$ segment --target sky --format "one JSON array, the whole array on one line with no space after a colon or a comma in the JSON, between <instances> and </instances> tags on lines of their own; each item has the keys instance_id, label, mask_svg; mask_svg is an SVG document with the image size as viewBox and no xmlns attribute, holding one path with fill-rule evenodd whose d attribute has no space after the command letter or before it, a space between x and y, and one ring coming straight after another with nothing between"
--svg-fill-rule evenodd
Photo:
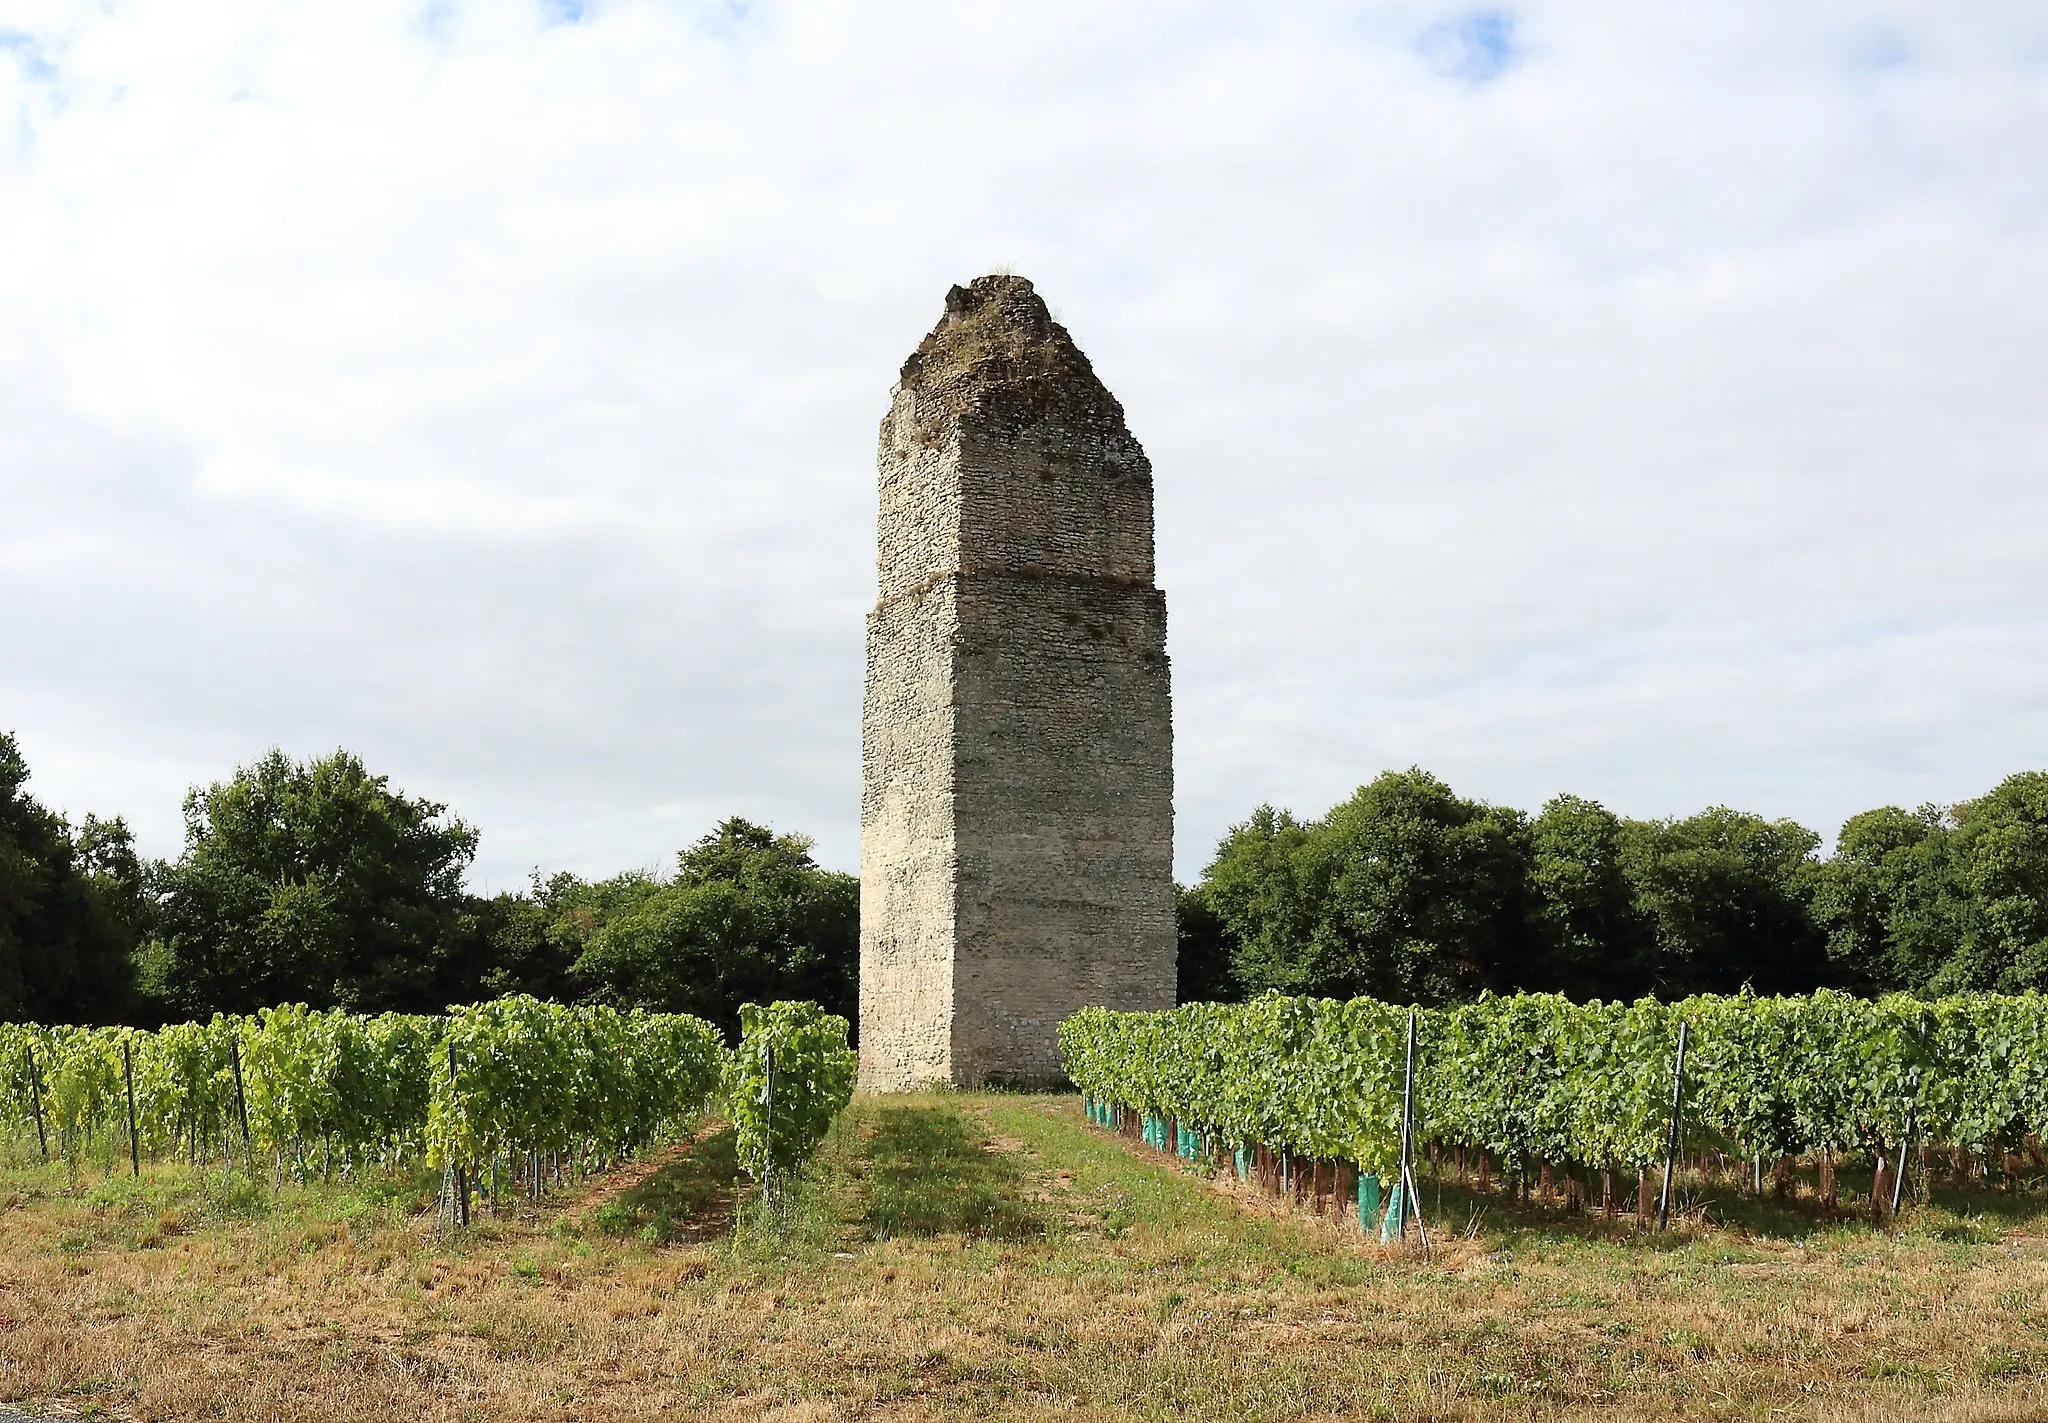
<instances>
[{"instance_id":1,"label":"sky","mask_svg":"<svg viewBox=\"0 0 2048 1423\"><path fill-rule=\"evenodd\" d=\"M727 814L813 835L822 864L856 868L864 614L873 600L874 438L896 372L957 283L996 269L1028 275L1094 361L1152 458L1175 690L1178 875L1193 879L1228 828L1264 801L1316 815L1384 769L1422 765L1468 796L1532 809L1563 790L1645 817L1726 804L1832 831L1859 809L1966 799L2048 755L2048 7L2029 3L1385 4L900 0L0 1L0 710L50 807L126 816L149 854L177 853L183 795L278 746L301 758L343 747L482 830L474 886L517 889L533 871L657 868Z\"/></svg>"}]
</instances>

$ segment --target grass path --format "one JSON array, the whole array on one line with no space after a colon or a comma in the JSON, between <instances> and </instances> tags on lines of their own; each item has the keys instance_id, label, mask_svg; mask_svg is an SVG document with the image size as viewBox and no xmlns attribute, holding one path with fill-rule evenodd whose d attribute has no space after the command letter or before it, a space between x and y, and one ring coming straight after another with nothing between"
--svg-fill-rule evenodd
<instances>
[{"instance_id":1,"label":"grass path","mask_svg":"<svg viewBox=\"0 0 2048 1423\"><path fill-rule=\"evenodd\" d=\"M1764 1418L2013 1420L2048 1416L2048 1220L2029 1208L1922 1211L1897 1236L1780 1209L1653 1242L1451 1191L1446 1217L1478 1224L1424 1260L1366 1243L1354 1230L1276 1212L1086 1125L1073 1098L949 1095L859 1101L836 1128L815 1174L770 1235L730 1187L730 1135L714 1131L638 1178L478 1222L452 1243L431 1236L430 1181L376 1190L225 1191L172 1169L138 1184L116 1177L71 1188L59 1171L0 1170L0 1402L142 1418L345 1420L999 1418Z\"/></svg>"}]
</instances>

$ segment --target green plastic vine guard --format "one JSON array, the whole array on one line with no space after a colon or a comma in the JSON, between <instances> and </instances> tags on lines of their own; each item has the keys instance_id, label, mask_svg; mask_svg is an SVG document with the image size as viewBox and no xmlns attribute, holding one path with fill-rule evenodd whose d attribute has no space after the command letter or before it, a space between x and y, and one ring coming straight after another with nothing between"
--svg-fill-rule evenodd
<instances>
[{"instance_id":1,"label":"green plastic vine guard","mask_svg":"<svg viewBox=\"0 0 2048 1423\"><path fill-rule=\"evenodd\" d=\"M1358 1177L1357 1192L1357 1204L1359 1225L1362 1232L1369 1232L1380 1219L1382 1207L1380 1179L1376 1174L1361 1173Z\"/></svg>"}]
</instances>

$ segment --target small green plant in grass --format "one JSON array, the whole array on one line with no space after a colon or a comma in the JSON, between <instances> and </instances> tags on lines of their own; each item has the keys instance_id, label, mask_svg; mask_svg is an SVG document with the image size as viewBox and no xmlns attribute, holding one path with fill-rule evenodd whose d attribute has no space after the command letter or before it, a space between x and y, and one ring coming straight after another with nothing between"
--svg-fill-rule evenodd
<instances>
[{"instance_id":1,"label":"small green plant in grass","mask_svg":"<svg viewBox=\"0 0 2048 1423\"><path fill-rule=\"evenodd\" d=\"M2011 1350L1997 1350L1987 1357L1981 1370L1986 1379L2015 1379L2025 1377L2040 1370L2040 1360L2034 1356Z\"/></svg>"},{"instance_id":2,"label":"small green plant in grass","mask_svg":"<svg viewBox=\"0 0 2048 1423\"><path fill-rule=\"evenodd\" d=\"M1995 1234L1983 1228L1979 1222L1973 1219L1964 1219L1941 1224L1934 1229L1933 1233L1936 1238L1946 1243L1969 1245L1993 1244L1997 1238Z\"/></svg>"}]
</instances>

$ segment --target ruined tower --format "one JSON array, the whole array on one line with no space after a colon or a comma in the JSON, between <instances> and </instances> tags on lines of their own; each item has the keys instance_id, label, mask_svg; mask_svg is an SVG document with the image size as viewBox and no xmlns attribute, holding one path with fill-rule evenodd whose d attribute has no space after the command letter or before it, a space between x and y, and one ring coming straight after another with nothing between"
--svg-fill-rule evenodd
<instances>
[{"instance_id":1,"label":"ruined tower","mask_svg":"<svg viewBox=\"0 0 2048 1423\"><path fill-rule=\"evenodd\" d=\"M1152 470L1115 400L1026 279L994 275L949 291L944 316L904 364L879 436L878 602L869 619L863 732L860 1078L868 1090L897 1090L939 1080L964 1085L1049 1082L1060 1075L1055 1029L1062 1018L1085 1005L1154 1009L1174 1003L1176 940L1171 872L1171 713L1163 594L1154 586Z\"/></svg>"}]
</instances>

